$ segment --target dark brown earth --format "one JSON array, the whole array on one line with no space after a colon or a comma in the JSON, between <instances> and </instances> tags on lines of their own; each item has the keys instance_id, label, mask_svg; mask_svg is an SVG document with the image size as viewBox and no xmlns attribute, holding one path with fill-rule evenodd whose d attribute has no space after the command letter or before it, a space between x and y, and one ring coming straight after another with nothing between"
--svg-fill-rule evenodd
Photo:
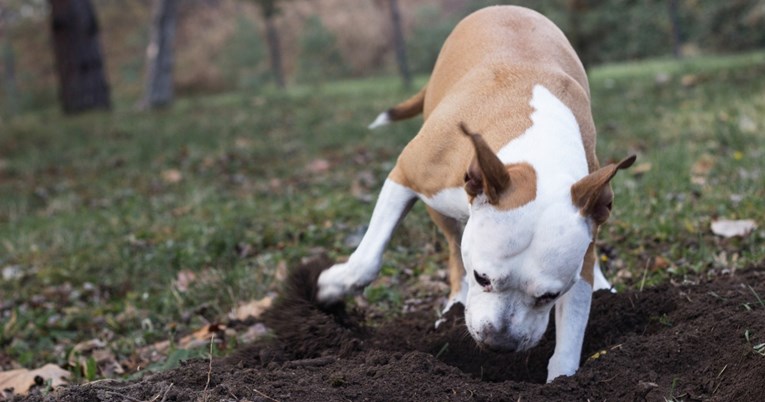
<instances>
[{"instance_id":1,"label":"dark brown earth","mask_svg":"<svg viewBox=\"0 0 765 402\"><path fill-rule=\"evenodd\" d=\"M105 381L57 389L47 396L31 395L29 401L327 401L460 401L464 400L551 401L598 400L620 401L707 400L730 401L765 401L765 306L765 269L758 268L721 275L692 284L673 285L616 294L596 292L582 356L582 366L575 376L544 384L547 360L555 347L553 324L540 345L528 353L499 354L477 349L466 331L461 311L452 311L446 325L434 330L434 305L381 323L364 322L362 312L346 312L342 304L324 312L313 305L315 277L331 262L322 259L298 268L289 278L284 292L265 320L278 338L251 345L229 357L211 361L191 361L174 370L149 376L134 382Z\"/></svg>"}]
</instances>

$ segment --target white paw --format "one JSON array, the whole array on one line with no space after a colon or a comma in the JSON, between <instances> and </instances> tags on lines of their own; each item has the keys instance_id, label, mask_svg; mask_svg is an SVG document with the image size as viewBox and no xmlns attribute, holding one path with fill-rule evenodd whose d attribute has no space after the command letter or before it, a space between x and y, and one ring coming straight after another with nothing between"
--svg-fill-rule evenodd
<instances>
[{"instance_id":1,"label":"white paw","mask_svg":"<svg viewBox=\"0 0 765 402\"><path fill-rule=\"evenodd\" d=\"M579 368L579 360L578 356L574 358L567 358L559 359L553 354L548 364L548 370L547 383L551 382L556 378L560 376L573 376Z\"/></svg>"},{"instance_id":2,"label":"white paw","mask_svg":"<svg viewBox=\"0 0 765 402\"><path fill-rule=\"evenodd\" d=\"M318 279L318 285L317 300L323 304L330 304L341 301L345 298L349 291L348 287L345 281L347 277L346 273L348 269L346 264L336 264L321 273Z\"/></svg>"}]
</instances>

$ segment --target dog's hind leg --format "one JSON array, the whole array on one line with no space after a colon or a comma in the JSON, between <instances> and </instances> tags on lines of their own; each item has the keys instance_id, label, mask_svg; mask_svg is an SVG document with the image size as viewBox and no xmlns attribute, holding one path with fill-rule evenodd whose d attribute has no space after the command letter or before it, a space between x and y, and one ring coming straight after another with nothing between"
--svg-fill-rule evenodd
<instances>
[{"instance_id":1,"label":"dog's hind leg","mask_svg":"<svg viewBox=\"0 0 765 402\"><path fill-rule=\"evenodd\" d=\"M342 300L346 295L360 290L374 280L378 274L381 267L383 253L395 229L401 220L408 212L417 199L416 193L410 189L388 178L383 186L374 209L369 226L359 245L346 262L335 265L324 271L319 277L317 298L320 303L329 304Z\"/></svg>"},{"instance_id":2,"label":"dog's hind leg","mask_svg":"<svg viewBox=\"0 0 765 402\"><path fill-rule=\"evenodd\" d=\"M465 270L462 259L461 252L461 243L463 226L458 220L444 215L430 207L426 207L431 218L436 224L444 235L447 241L449 249L449 257L448 264L450 288L449 298L442 313L446 313L455 303L461 303L464 305L467 292L467 284L465 280Z\"/></svg>"}]
</instances>

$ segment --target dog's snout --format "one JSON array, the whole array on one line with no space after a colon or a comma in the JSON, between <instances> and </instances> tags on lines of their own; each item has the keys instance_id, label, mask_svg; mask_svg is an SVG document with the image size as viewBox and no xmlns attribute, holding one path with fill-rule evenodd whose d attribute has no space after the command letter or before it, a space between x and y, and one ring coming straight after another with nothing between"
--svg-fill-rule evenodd
<instances>
[{"instance_id":1,"label":"dog's snout","mask_svg":"<svg viewBox=\"0 0 765 402\"><path fill-rule=\"evenodd\" d=\"M518 342L508 334L507 328L494 326L490 323L485 323L479 332L479 339L477 339L479 346L493 351L512 352L518 349Z\"/></svg>"}]
</instances>

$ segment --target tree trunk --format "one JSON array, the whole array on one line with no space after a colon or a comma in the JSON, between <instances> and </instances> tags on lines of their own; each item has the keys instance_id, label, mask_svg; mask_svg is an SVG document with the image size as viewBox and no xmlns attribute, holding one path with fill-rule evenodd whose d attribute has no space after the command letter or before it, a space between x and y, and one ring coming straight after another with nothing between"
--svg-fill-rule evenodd
<instances>
[{"instance_id":1,"label":"tree trunk","mask_svg":"<svg viewBox=\"0 0 765 402\"><path fill-rule=\"evenodd\" d=\"M154 108L167 105L173 101L173 76L174 56L173 47L177 17L177 0L155 0L149 45L146 51L146 76L144 97L140 106L144 108Z\"/></svg>"},{"instance_id":2,"label":"tree trunk","mask_svg":"<svg viewBox=\"0 0 765 402\"><path fill-rule=\"evenodd\" d=\"M401 23L401 19L398 4L398 0L389 0L389 5L391 16L393 31L395 53L399 71L404 85L408 90L411 86L411 76L407 60L405 44Z\"/></svg>"},{"instance_id":3,"label":"tree trunk","mask_svg":"<svg viewBox=\"0 0 765 402\"><path fill-rule=\"evenodd\" d=\"M286 88L282 64L282 59L279 36L278 32L274 24L273 15L266 15L265 18L267 40L269 51L272 72L277 85L280 88Z\"/></svg>"},{"instance_id":4,"label":"tree trunk","mask_svg":"<svg viewBox=\"0 0 765 402\"><path fill-rule=\"evenodd\" d=\"M18 111L18 96L16 87L15 68L15 59L13 49L8 39L5 39L3 46L3 86L5 94L5 108L8 116L14 116Z\"/></svg>"},{"instance_id":5,"label":"tree trunk","mask_svg":"<svg viewBox=\"0 0 765 402\"><path fill-rule=\"evenodd\" d=\"M669 10L669 16L672 29L672 33L673 53L674 57L678 58L682 58L682 40L679 17L678 12L678 5L676 0L669 0L668 4Z\"/></svg>"},{"instance_id":6,"label":"tree trunk","mask_svg":"<svg viewBox=\"0 0 765 402\"><path fill-rule=\"evenodd\" d=\"M64 113L75 113L91 109L107 109L111 107L110 96L110 90L105 77L104 66L99 37L99 28L93 8L89 0L50 0L53 43L56 65L59 81L59 96Z\"/></svg>"}]
</instances>

